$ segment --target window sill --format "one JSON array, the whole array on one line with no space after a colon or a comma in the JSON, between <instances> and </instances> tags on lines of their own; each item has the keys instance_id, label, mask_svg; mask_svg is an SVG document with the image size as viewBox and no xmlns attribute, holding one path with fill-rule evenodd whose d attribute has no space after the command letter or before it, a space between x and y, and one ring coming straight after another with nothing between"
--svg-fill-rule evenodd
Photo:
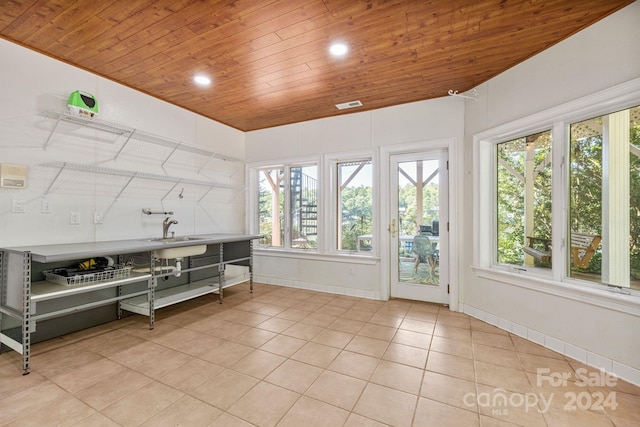
<instances>
[{"instance_id":1,"label":"window sill","mask_svg":"<svg viewBox=\"0 0 640 427\"><path fill-rule=\"evenodd\" d=\"M640 296L620 294L604 288L600 289L569 280L561 282L548 278L533 276L517 270L510 271L477 266L471 266L478 277L497 281L519 287L590 304L596 306L602 307L633 315L640 316Z\"/></svg>"},{"instance_id":2,"label":"window sill","mask_svg":"<svg viewBox=\"0 0 640 427\"><path fill-rule=\"evenodd\" d=\"M253 255L287 258L308 259L326 261L375 265L379 260L379 258L372 255L360 255L356 253L334 253L330 254L314 252L302 250L288 250L276 248L264 249L266 248L254 248Z\"/></svg>"}]
</instances>

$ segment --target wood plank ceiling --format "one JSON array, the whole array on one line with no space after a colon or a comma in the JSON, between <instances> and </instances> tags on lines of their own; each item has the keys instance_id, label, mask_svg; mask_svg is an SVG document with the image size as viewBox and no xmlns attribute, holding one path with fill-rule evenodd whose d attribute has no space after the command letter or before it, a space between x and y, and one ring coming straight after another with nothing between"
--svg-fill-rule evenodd
<instances>
[{"instance_id":1,"label":"wood plank ceiling","mask_svg":"<svg viewBox=\"0 0 640 427\"><path fill-rule=\"evenodd\" d=\"M629 4L634 0L300 0L237 0L233 1L173 0L0 0L0 37L74 65L241 130L246 131L445 96L450 89L465 92ZM340 59L328 54L329 44L336 41L345 42L350 51ZM214 81L207 88L192 84L195 73L207 74ZM334 105L360 99L363 107L340 111Z\"/></svg>"}]
</instances>

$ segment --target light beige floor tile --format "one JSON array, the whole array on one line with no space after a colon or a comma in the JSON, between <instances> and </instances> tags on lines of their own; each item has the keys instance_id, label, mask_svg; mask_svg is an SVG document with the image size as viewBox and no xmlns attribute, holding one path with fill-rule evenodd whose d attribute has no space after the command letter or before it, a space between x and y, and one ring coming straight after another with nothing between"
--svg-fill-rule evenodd
<instances>
[{"instance_id":1,"label":"light beige floor tile","mask_svg":"<svg viewBox=\"0 0 640 427\"><path fill-rule=\"evenodd\" d=\"M368 322L368 323L380 325L389 327L398 328L402 322L404 318L403 316L393 316L385 315L378 313L372 315Z\"/></svg>"},{"instance_id":2,"label":"light beige floor tile","mask_svg":"<svg viewBox=\"0 0 640 427\"><path fill-rule=\"evenodd\" d=\"M411 366L423 369L425 368L428 352L427 350L396 343L390 343L382 358L386 360Z\"/></svg>"},{"instance_id":3,"label":"light beige floor tile","mask_svg":"<svg viewBox=\"0 0 640 427\"><path fill-rule=\"evenodd\" d=\"M369 356L351 352L349 351L342 351L329 366L328 369L364 380L369 380L376 367L379 362L379 359Z\"/></svg>"},{"instance_id":4,"label":"light beige floor tile","mask_svg":"<svg viewBox=\"0 0 640 427\"><path fill-rule=\"evenodd\" d=\"M326 305L316 310L316 313L332 316L337 317L339 317L346 313L348 310L347 308L334 306L328 306Z\"/></svg>"},{"instance_id":5,"label":"light beige floor tile","mask_svg":"<svg viewBox=\"0 0 640 427\"><path fill-rule=\"evenodd\" d=\"M291 359L306 363L323 368L327 368L331 363L341 351L340 349L312 342L308 342L299 350L291 356Z\"/></svg>"},{"instance_id":6,"label":"light beige floor tile","mask_svg":"<svg viewBox=\"0 0 640 427\"><path fill-rule=\"evenodd\" d=\"M273 317L263 322L256 327L258 328L266 330L277 333L280 333L285 330L294 325L297 321L275 317Z\"/></svg>"},{"instance_id":7,"label":"light beige floor tile","mask_svg":"<svg viewBox=\"0 0 640 427\"><path fill-rule=\"evenodd\" d=\"M501 329L495 326L474 318L470 318L470 325L472 330L507 335L510 333L505 330Z\"/></svg>"},{"instance_id":8,"label":"light beige floor tile","mask_svg":"<svg viewBox=\"0 0 640 427\"><path fill-rule=\"evenodd\" d=\"M232 321L234 323L247 326L254 327L270 319L272 316L263 315L258 313L248 312L239 318Z\"/></svg>"},{"instance_id":9,"label":"light beige floor tile","mask_svg":"<svg viewBox=\"0 0 640 427\"><path fill-rule=\"evenodd\" d=\"M375 384L369 383L357 403L353 411L358 414L384 423L399 427L411 425L417 401L417 396Z\"/></svg>"},{"instance_id":10,"label":"light beige floor tile","mask_svg":"<svg viewBox=\"0 0 640 427\"><path fill-rule=\"evenodd\" d=\"M156 328L150 331L145 316L135 316L33 345L31 376L21 376L21 358L13 352L0 354L0 424L24 426L27 421L49 424L105 426L134 424L167 425L188 421L190 425L236 426L263 425L314 425L324 423L345 426L416 425L480 425L484 427L527 426L639 426L640 388L618 379L614 385L580 387L576 371L598 375L598 370L463 314L453 313L440 305L399 300L379 301L259 284L252 295L244 283L225 292L225 305L220 305L208 296L157 311ZM567 411L568 393L613 395L618 406L614 409ZM572 374L566 386L552 385L539 377L538 369ZM532 393L549 400L549 408L539 401L529 410L517 404ZM271 394L276 395L274 408L263 407ZM389 344L389 334L400 326ZM234 405L236 414L224 412ZM161 378L156 383L149 375Z\"/></svg>"},{"instance_id":11,"label":"light beige floor tile","mask_svg":"<svg viewBox=\"0 0 640 427\"><path fill-rule=\"evenodd\" d=\"M174 426L205 427L210 425L212 421L222 414L221 410L192 397L188 396L184 396L145 422L142 426L153 427L172 427Z\"/></svg>"},{"instance_id":12,"label":"light beige floor tile","mask_svg":"<svg viewBox=\"0 0 640 427\"><path fill-rule=\"evenodd\" d=\"M280 313L285 310L285 308L274 305L268 304L268 303L255 310L253 310L257 313L269 316L274 316Z\"/></svg>"},{"instance_id":13,"label":"light beige floor tile","mask_svg":"<svg viewBox=\"0 0 640 427\"><path fill-rule=\"evenodd\" d=\"M466 314L449 311L439 311L437 319L437 323L461 328L470 329L470 317Z\"/></svg>"},{"instance_id":14,"label":"light beige floor tile","mask_svg":"<svg viewBox=\"0 0 640 427\"><path fill-rule=\"evenodd\" d=\"M399 329L411 331L431 335L434 333L435 323L422 321L422 320L413 319L409 318L405 318L401 324L400 323Z\"/></svg>"},{"instance_id":15,"label":"light beige floor tile","mask_svg":"<svg viewBox=\"0 0 640 427\"><path fill-rule=\"evenodd\" d=\"M463 409L425 398L420 398L418 402L414 421L414 425L419 426L456 427L462 426L469 427L480 426L479 416L477 412Z\"/></svg>"},{"instance_id":16,"label":"light beige floor tile","mask_svg":"<svg viewBox=\"0 0 640 427\"><path fill-rule=\"evenodd\" d=\"M228 341L224 341L223 343L214 349L202 355L201 358L210 362L221 366L228 367L232 365L245 356L254 350L254 348L239 343Z\"/></svg>"},{"instance_id":17,"label":"light beige floor tile","mask_svg":"<svg viewBox=\"0 0 640 427\"><path fill-rule=\"evenodd\" d=\"M480 384L477 386L479 414L491 417L516 425L527 427L545 427L546 423L540 408L534 399L527 400L527 397L521 393L513 393L500 388L491 387ZM531 406L526 403L531 401Z\"/></svg>"},{"instance_id":18,"label":"light beige floor tile","mask_svg":"<svg viewBox=\"0 0 640 427\"><path fill-rule=\"evenodd\" d=\"M304 393L307 389L320 375L323 371L321 368L304 363L289 359L284 362L266 377L265 381L299 393Z\"/></svg>"},{"instance_id":19,"label":"light beige floor tile","mask_svg":"<svg viewBox=\"0 0 640 427\"><path fill-rule=\"evenodd\" d=\"M297 323L289 328L282 332L282 334L293 337L306 340L310 340L323 330L323 328L318 326L307 324L301 323Z\"/></svg>"},{"instance_id":20,"label":"light beige floor tile","mask_svg":"<svg viewBox=\"0 0 640 427\"><path fill-rule=\"evenodd\" d=\"M0 382L0 401L6 397L20 392L21 391L30 389L40 384L47 382L48 380L34 370L28 375L24 376L23 377L21 363L6 363L0 366L0 378L3 378Z\"/></svg>"},{"instance_id":21,"label":"light beige floor tile","mask_svg":"<svg viewBox=\"0 0 640 427\"><path fill-rule=\"evenodd\" d=\"M342 426L346 421L349 415L349 412L331 405L304 396L299 399L278 424L278 427L298 427L302 426L327 427Z\"/></svg>"},{"instance_id":22,"label":"light beige floor tile","mask_svg":"<svg viewBox=\"0 0 640 427\"><path fill-rule=\"evenodd\" d=\"M159 381L163 383L186 393L189 393L204 383L225 370L225 368L207 361L199 359L195 359L160 378Z\"/></svg>"},{"instance_id":23,"label":"light beige floor tile","mask_svg":"<svg viewBox=\"0 0 640 427\"><path fill-rule=\"evenodd\" d=\"M311 312L309 313L314 312L323 306L321 305L323 304L318 304L308 301L301 301L303 302L298 302L295 307L301 310Z\"/></svg>"},{"instance_id":24,"label":"light beige floor tile","mask_svg":"<svg viewBox=\"0 0 640 427\"><path fill-rule=\"evenodd\" d=\"M441 337L439 336L434 336L431 342L430 350L472 359L474 358L473 347L471 342Z\"/></svg>"},{"instance_id":25,"label":"light beige floor tile","mask_svg":"<svg viewBox=\"0 0 640 427\"><path fill-rule=\"evenodd\" d=\"M353 334L357 334L362 328L365 324L365 322L343 318L338 318L326 327L330 329L338 330L344 332Z\"/></svg>"},{"instance_id":26,"label":"light beige floor tile","mask_svg":"<svg viewBox=\"0 0 640 427\"><path fill-rule=\"evenodd\" d=\"M452 376L470 381L475 381L475 369L473 360L457 356L431 351L428 356L426 367L426 370Z\"/></svg>"},{"instance_id":27,"label":"light beige floor tile","mask_svg":"<svg viewBox=\"0 0 640 427\"><path fill-rule=\"evenodd\" d=\"M276 354L286 357L290 357L292 355L302 347L308 341L301 339L284 335L278 335L260 347L260 349Z\"/></svg>"},{"instance_id":28,"label":"light beige floor tile","mask_svg":"<svg viewBox=\"0 0 640 427\"><path fill-rule=\"evenodd\" d=\"M300 394L291 391L265 382L261 382L243 396L234 404L228 410L228 412L244 420L259 426L269 427L274 426L281 419L300 397Z\"/></svg>"},{"instance_id":29,"label":"light beige floor tile","mask_svg":"<svg viewBox=\"0 0 640 427\"><path fill-rule=\"evenodd\" d=\"M614 423L616 427L631 427L640 425L640 396L638 395L619 392L613 392L615 397L615 402L617 405L614 410L612 406L605 406L605 410L607 414Z\"/></svg>"},{"instance_id":30,"label":"light beige floor tile","mask_svg":"<svg viewBox=\"0 0 640 427\"><path fill-rule=\"evenodd\" d=\"M286 360L286 358L272 353L257 349L250 353L242 359L235 363L230 368L238 372L257 378L262 379L270 373Z\"/></svg>"},{"instance_id":31,"label":"light beige floor tile","mask_svg":"<svg viewBox=\"0 0 640 427\"><path fill-rule=\"evenodd\" d=\"M296 308L290 308L283 311L277 315L275 317L293 321L297 322L308 316L310 313L306 311L300 310Z\"/></svg>"},{"instance_id":32,"label":"light beige floor tile","mask_svg":"<svg viewBox=\"0 0 640 427\"><path fill-rule=\"evenodd\" d=\"M370 382L386 386L387 387L417 395L419 392L422 381L423 371L422 369L412 367L388 361L381 360L371 377Z\"/></svg>"},{"instance_id":33,"label":"light beige floor tile","mask_svg":"<svg viewBox=\"0 0 640 427\"><path fill-rule=\"evenodd\" d=\"M377 339L360 336L355 336L349 343L345 348L345 350L367 355L378 358L381 358L388 346L389 342Z\"/></svg>"},{"instance_id":34,"label":"light beige floor tile","mask_svg":"<svg viewBox=\"0 0 640 427\"><path fill-rule=\"evenodd\" d=\"M260 380L231 370L226 370L217 375L194 390L191 395L221 409L226 410L242 396L256 385Z\"/></svg>"},{"instance_id":35,"label":"light beige floor tile","mask_svg":"<svg viewBox=\"0 0 640 427\"><path fill-rule=\"evenodd\" d=\"M120 427L118 424L101 413L95 411L93 414L72 425L74 426L83 427L87 426L96 427Z\"/></svg>"},{"instance_id":36,"label":"light beige floor tile","mask_svg":"<svg viewBox=\"0 0 640 427\"><path fill-rule=\"evenodd\" d=\"M135 426L143 423L175 402L183 396L183 393L165 385L157 382L153 382L144 386L136 392L126 396L102 410L102 413L123 426Z\"/></svg>"},{"instance_id":37,"label":"light beige floor tile","mask_svg":"<svg viewBox=\"0 0 640 427\"><path fill-rule=\"evenodd\" d=\"M368 322L374 315L373 313L365 311L353 310L348 310L339 316L342 318L359 321L364 322Z\"/></svg>"},{"instance_id":38,"label":"light beige floor tile","mask_svg":"<svg viewBox=\"0 0 640 427\"><path fill-rule=\"evenodd\" d=\"M261 346L277 335L277 333L262 329L258 328L252 328L244 332L243 332L233 339L233 341L252 347L257 348Z\"/></svg>"},{"instance_id":39,"label":"light beige floor tile","mask_svg":"<svg viewBox=\"0 0 640 427\"><path fill-rule=\"evenodd\" d=\"M548 370L553 373L573 373L573 370L568 362L564 360L531 354L520 353L519 356L524 370L530 372L536 373L540 370Z\"/></svg>"},{"instance_id":40,"label":"light beige floor tile","mask_svg":"<svg viewBox=\"0 0 640 427\"><path fill-rule=\"evenodd\" d=\"M603 413L598 413L586 410L569 411L562 407L552 407L547 411L543 412L543 415L548 427L571 427L575 426L586 427L613 427L614 425L610 419ZM616 426L620 425L624 425L624 423L616 423ZM637 422L634 424L629 425L638 425Z\"/></svg>"},{"instance_id":41,"label":"light beige floor tile","mask_svg":"<svg viewBox=\"0 0 640 427\"><path fill-rule=\"evenodd\" d=\"M53 383L45 382L24 390L0 400L0 414L2 414L2 422L8 423L22 417L26 414L34 412L46 407L50 404L65 398L68 394Z\"/></svg>"},{"instance_id":42,"label":"light beige floor tile","mask_svg":"<svg viewBox=\"0 0 640 427\"><path fill-rule=\"evenodd\" d=\"M251 326L237 323L233 322L223 321L220 325L214 328L210 329L207 333L213 336L217 336L226 340L231 340L233 339L242 333L250 329Z\"/></svg>"},{"instance_id":43,"label":"light beige floor tile","mask_svg":"<svg viewBox=\"0 0 640 427\"><path fill-rule=\"evenodd\" d=\"M127 369L118 363L105 358L77 367L74 371L50 377L51 380L64 389L72 393L76 393L78 391L112 376L116 376Z\"/></svg>"},{"instance_id":44,"label":"light beige floor tile","mask_svg":"<svg viewBox=\"0 0 640 427\"><path fill-rule=\"evenodd\" d=\"M323 402L351 411L359 398L367 383L362 380L335 372L327 370L322 373L306 392L306 395Z\"/></svg>"},{"instance_id":45,"label":"light beige floor tile","mask_svg":"<svg viewBox=\"0 0 640 427\"><path fill-rule=\"evenodd\" d=\"M313 325L318 326L323 328L327 326L337 319L337 316L334 315L324 314L317 311L310 314L306 317L301 320L300 322Z\"/></svg>"},{"instance_id":46,"label":"light beige floor tile","mask_svg":"<svg viewBox=\"0 0 640 427\"><path fill-rule=\"evenodd\" d=\"M432 339L431 335L405 330L399 329L396 333L392 341L392 342L396 343L424 349L428 350Z\"/></svg>"},{"instance_id":47,"label":"light beige floor tile","mask_svg":"<svg viewBox=\"0 0 640 427\"><path fill-rule=\"evenodd\" d=\"M333 347L339 348L343 348L353 339L354 335L348 333L330 329L325 329L314 337L311 341L321 344L327 345Z\"/></svg>"},{"instance_id":48,"label":"light beige floor tile","mask_svg":"<svg viewBox=\"0 0 640 427\"><path fill-rule=\"evenodd\" d=\"M522 364L517 352L511 350L507 350L495 347L491 347L476 343L473 346L475 360L518 369L522 369Z\"/></svg>"},{"instance_id":49,"label":"light beige floor tile","mask_svg":"<svg viewBox=\"0 0 640 427\"><path fill-rule=\"evenodd\" d=\"M367 322L358 333L358 335L381 340L388 341L392 340L397 330L396 328L372 324Z\"/></svg>"},{"instance_id":50,"label":"light beige floor tile","mask_svg":"<svg viewBox=\"0 0 640 427\"><path fill-rule=\"evenodd\" d=\"M254 424L251 424L245 421L226 412L224 412L211 423L208 427L254 427Z\"/></svg>"},{"instance_id":51,"label":"light beige floor tile","mask_svg":"<svg viewBox=\"0 0 640 427\"><path fill-rule=\"evenodd\" d=\"M461 328L440 323L436 323L434 330L434 336L438 336L446 338L467 341L471 341L471 333L470 329Z\"/></svg>"},{"instance_id":52,"label":"light beige floor tile","mask_svg":"<svg viewBox=\"0 0 640 427\"><path fill-rule=\"evenodd\" d=\"M471 411L477 413L476 383L458 378L429 371L425 371L419 396Z\"/></svg>"},{"instance_id":53,"label":"light beige floor tile","mask_svg":"<svg viewBox=\"0 0 640 427\"><path fill-rule=\"evenodd\" d=\"M51 425L52 420L60 420L55 422L58 424L73 425L94 414L96 411L81 401L70 395L64 397L39 408L34 411L24 415L13 422L5 425L12 426L42 426Z\"/></svg>"},{"instance_id":54,"label":"light beige floor tile","mask_svg":"<svg viewBox=\"0 0 640 427\"><path fill-rule=\"evenodd\" d=\"M509 335L514 345L515 349L518 353L523 353L553 358L564 360L564 357L560 354L542 346L531 341L527 340L515 335Z\"/></svg>"},{"instance_id":55,"label":"light beige floor tile","mask_svg":"<svg viewBox=\"0 0 640 427\"><path fill-rule=\"evenodd\" d=\"M495 347L508 350L516 350L510 336L500 334L496 334L479 331L472 331L472 340L474 344L481 344L486 346Z\"/></svg>"},{"instance_id":56,"label":"light beige floor tile","mask_svg":"<svg viewBox=\"0 0 640 427\"><path fill-rule=\"evenodd\" d=\"M362 416L351 412L347 421L344 425L344 427L383 427L388 426L388 424L384 424L374 420Z\"/></svg>"},{"instance_id":57,"label":"light beige floor tile","mask_svg":"<svg viewBox=\"0 0 640 427\"><path fill-rule=\"evenodd\" d=\"M437 319L437 311L431 311L420 309L414 307L408 310L405 316L405 318L418 320L426 322L435 323Z\"/></svg>"},{"instance_id":58,"label":"light beige floor tile","mask_svg":"<svg viewBox=\"0 0 640 427\"><path fill-rule=\"evenodd\" d=\"M503 388L507 390L524 394L529 393L533 391L528 379L524 371L512 368L492 364L484 362L476 361L476 377L478 383L490 386Z\"/></svg>"},{"instance_id":59,"label":"light beige floor tile","mask_svg":"<svg viewBox=\"0 0 640 427\"><path fill-rule=\"evenodd\" d=\"M117 375L109 377L86 388L79 391L76 396L92 407L101 410L126 396L139 390L151 383L152 379L128 368L126 368Z\"/></svg>"}]
</instances>

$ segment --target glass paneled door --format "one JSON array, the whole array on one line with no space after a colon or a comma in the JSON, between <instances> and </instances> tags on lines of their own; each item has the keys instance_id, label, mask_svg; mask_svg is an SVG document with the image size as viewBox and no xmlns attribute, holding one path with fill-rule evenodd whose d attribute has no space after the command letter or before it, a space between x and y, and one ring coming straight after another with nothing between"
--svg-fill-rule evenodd
<instances>
[{"instance_id":1,"label":"glass paneled door","mask_svg":"<svg viewBox=\"0 0 640 427\"><path fill-rule=\"evenodd\" d=\"M426 152L396 155L391 156L391 171L390 202L391 222L389 226L391 249L391 297L442 303L448 303L448 197L447 153L443 149Z\"/></svg>"}]
</instances>

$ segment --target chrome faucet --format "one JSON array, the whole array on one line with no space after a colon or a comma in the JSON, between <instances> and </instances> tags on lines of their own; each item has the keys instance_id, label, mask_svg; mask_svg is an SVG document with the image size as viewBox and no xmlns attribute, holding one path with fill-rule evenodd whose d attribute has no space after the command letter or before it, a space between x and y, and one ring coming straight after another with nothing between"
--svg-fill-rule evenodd
<instances>
[{"instance_id":1,"label":"chrome faucet","mask_svg":"<svg viewBox=\"0 0 640 427\"><path fill-rule=\"evenodd\" d=\"M168 234L169 228L172 224L178 224L178 221L170 218L171 217L167 217L163 222L163 239L164 239L168 238Z\"/></svg>"}]
</instances>

